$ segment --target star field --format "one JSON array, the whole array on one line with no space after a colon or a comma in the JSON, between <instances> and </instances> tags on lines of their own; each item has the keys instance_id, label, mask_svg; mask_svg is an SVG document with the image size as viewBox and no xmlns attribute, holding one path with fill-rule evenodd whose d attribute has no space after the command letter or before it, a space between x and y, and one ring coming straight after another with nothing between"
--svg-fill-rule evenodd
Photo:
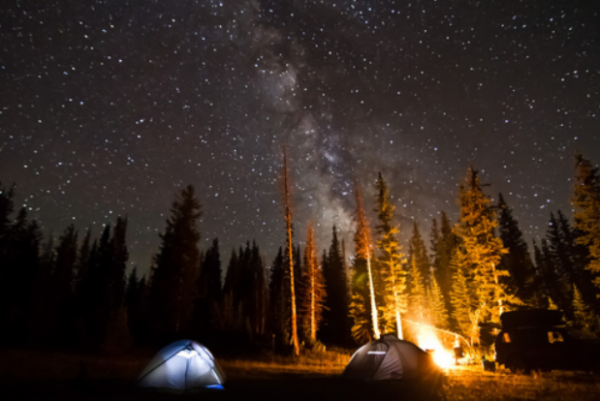
<instances>
[{"instance_id":1,"label":"star field","mask_svg":"<svg viewBox=\"0 0 600 401\"><path fill-rule=\"evenodd\" d=\"M406 235L411 219L418 219L422 233L429 233L432 219L443 209L455 220L458 186L470 163L480 170L490 196L502 192L528 238L544 235L550 211L570 211L574 153L577 149L597 164L600 160L600 53L599 8L585 1L506 2L384 1L92 1L3 1L0 12L0 182L17 184L17 206L24 205L47 232L59 233L70 223L99 235L102 225L116 220L116 215L128 215L131 262L147 270L176 191L188 184L194 184L205 212L200 226L203 242L219 236L224 255L247 240L257 239L269 263L285 237L282 215L281 146L289 148L296 240L304 241L306 221L314 221L321 250L329 244L331 226L336 222L347 242L351 240L354 183L360 184L367 202L371 201L377 172L382 171L396 202L398 223Z\"/></svg>"}]
</instances>

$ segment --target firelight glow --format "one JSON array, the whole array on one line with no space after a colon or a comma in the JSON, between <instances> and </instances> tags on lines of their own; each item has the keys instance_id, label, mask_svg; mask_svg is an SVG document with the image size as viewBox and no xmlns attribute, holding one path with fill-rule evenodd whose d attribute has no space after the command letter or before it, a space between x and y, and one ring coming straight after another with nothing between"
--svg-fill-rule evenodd
<instances>
[{"instance_id":1,"label":"firelight glow","mask_svg":"<svg viewBox=\"0 0 600 401\"><path fill-rule=\"evenodd\" d=\"M433 358L435 363L442 368L450 368L454 366L454 356L452 352L443 347L443 346L437 337L432 331L428 330L421 330L417 338L420 347L425 350L433 350Z\"/></svg>"}]
</instances>

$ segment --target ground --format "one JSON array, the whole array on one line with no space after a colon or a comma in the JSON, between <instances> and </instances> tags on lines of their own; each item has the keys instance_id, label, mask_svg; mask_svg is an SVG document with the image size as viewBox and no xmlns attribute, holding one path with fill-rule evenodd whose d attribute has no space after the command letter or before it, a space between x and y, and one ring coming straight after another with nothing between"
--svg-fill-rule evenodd
<instances>
[{"instance_id":1,"label":"ground","mask_svg":"<svg viewBox=\"0 0 600 401\"><path fill-rule=\"evenodd\" d=\"M169 394L139 393L132 385L137 375L149 358L145 355L133 355L126 357L101 358L71 354L16 350L2 350L0 356L0 399L78 400L138 400L193 399L226 401L246 399L269 400L306 400L311 401L336 399L370 401L376 398L380 399L469 401L474 400L539 400L550 401L567 400L580 401L600 399L600 379L586 372L555 372L527 375L512 374L503 369L493 373L483 371L478 365L466 366L444 370L445 378L438 388L432 382L418 383L368 383L344 381L340 376L346 361L340 356L317 359L313 357L294 362L278 358L266 359L259 361L222 358L221 365L227 376L224 390L187 394Z\"/></svg>"}]
</instances>

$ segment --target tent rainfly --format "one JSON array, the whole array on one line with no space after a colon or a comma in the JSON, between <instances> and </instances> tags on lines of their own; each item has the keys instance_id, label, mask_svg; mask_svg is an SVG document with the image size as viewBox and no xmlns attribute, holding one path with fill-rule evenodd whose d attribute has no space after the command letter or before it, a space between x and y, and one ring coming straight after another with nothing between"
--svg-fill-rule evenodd
<instances>
[{"instance_id":1,"label":"tent rainfly","mask_svg":"<svg viewBox=\"0 0 600 401\"><path fill-rule=\"evenodd\" d=\"M343 372L342 377L348 379L371 381L389 380L412 379L424 378L430 374L438 371L431 356L414 344L408 341L400 340L392 334L386 334L378 340L367 343L356 351Z\"/></svg>"},{"instance_id":2,"label":"tent rainfly","mask_svg":"<svg viewBox=\"0 0 600 401\"><path fill-rule=\"evenodd\" d=\"M159 351L141 373L137 381L137 387L146 389L167 390L182 392L204 389L223 389L224 375L211 353L203 345L191 340L179 340L165 347Z\"/></svg>"}]
</instances>

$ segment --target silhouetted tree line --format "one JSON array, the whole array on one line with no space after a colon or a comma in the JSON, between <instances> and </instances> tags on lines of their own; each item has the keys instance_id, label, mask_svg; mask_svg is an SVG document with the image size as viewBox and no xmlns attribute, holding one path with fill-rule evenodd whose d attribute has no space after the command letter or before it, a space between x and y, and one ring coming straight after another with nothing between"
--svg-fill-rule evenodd
<instances>
[{"instance_id":1,"label":"silhouetted tree line","mask_svg":"<svg viewBox=\"0 0 600 401\"><path fill-rule=\"evenodd\" d=\"M129 258L126 241L128 219L120 217L104 227L98 238L93 238L90 229L81 233L71 224L60 235L43 237L39 225L28 217L25 207L14 213L14 187L0 187L0 339L4 345L38 345L112 352L136 345L158 345L187 336L214 343L229 339L242 346L256 345L285 352L293 351L293 326L300 344L311 347L322 343L345 346L371 339L385 332L409 333L403 320L424 322L440 328L455 331L477 343L476 323L497 320L502 311L523 308L556 308L562 310L571 326L592 338L600 332L598 292L600 265L600 174L587 159L577 154L573 204L575 212L573 223L561 211L551 212L546 236L529 248L515 217L500 193L497 205L484 193L475 170L470 169L459 191L460 218L453 224L443 211L432 223L429 250L415 220L405 254L401 251L399 226L394 223L394 211L385 182L380 174L375 186L377 223L372 240L367 217L359 201L353 265L346 266L345 248L334 225L330 246L319 248L309 228L304 250L291 242L291 213L289 247L282 247L269 265L254 240L232 251L225 266L216 237L205 251L199 249L201 206L191 185L177 193L148 276L141 276L135 267L126 275ZM294 298L297 326L292 325ZM295 270L292 284L290 266Z\"/></svg>"},{"instance_id":2,"label":"silhouetted tree line","mask_svg":"<svg viewBox=\"0 0 600 401\"><path fill-rule=\"evenodd\" d=\"M200 235L198 224L202 211L193 187L189 186L176 195L164 232L160 234L161 244L154 258L148 276L140 276L136 267L126 274L129 256L126 243L127 218L118 217L113 228L110 224L104 227L99 238L93 238L89 229L81 235L73 225L68 226L57 239L51 234L44 240L37 222L28 219L25 207L14 216L14 187L0 187L0 317L3 329L0 333L2 344L13 345L37 344L62 348L95 350L110 352L136 345L153 345L188 336L216 342L224 338L231 338L244 345L255 343L289 352L289 324L291 306L289 296L289 261L280 250L269 269L256 242L248 243L232 251L224 275L218 238L204 253L199 249ZM346 344L350 338L342 332L349 332L346 305L347 292L344 258L335 228L330 252L324 251L321 260L330 281L326 286L313 239L303 258L299 244L293 247L296 270L295 285L301 327L300 341L315 343L319 329L331 343ZM322 318L325 303L331 313L325 322ZM324 301L327 289L334 295Z\"/></svg>"}]
</instances>

